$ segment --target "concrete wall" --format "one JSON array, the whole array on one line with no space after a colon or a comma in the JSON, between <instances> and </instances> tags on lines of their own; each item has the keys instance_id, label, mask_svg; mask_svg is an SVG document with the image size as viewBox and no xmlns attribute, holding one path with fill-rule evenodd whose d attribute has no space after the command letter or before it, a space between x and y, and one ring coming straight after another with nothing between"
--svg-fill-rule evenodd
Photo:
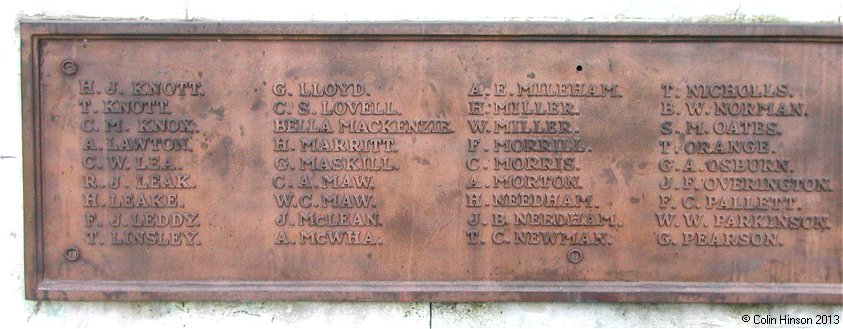
<instances>
[{"instance_id":1,"label":"concrete wall","mask_svg":"<svg viewBox=\"0 0 843 329\"><path fill-rule=\"evenodd\" d=\"M817 314L836 314L843 318L843 307L814 305L752 305L549 303L358 303L272 302L227 303L31 302L23 299L23 264L20 83L18 19L22 17L89 19L107 18L163 20L364 21L405 20L626 21L779 22L820 22L841 24L843 1L822 1L808 0L781 2L762 0L736 2L719 0L687 2L669 1L616 1L594 0L569 2L557 1L464 2L455 0L397 1L336 1L320 4L307 0L295 2L241 0L220 2L192 0L72 1L12 0L0 5L0 96L3 106L0 112L0 207L4 215L0 223L0 276L0 314L5 327L117 327L121 328L202 327L291 327L360 326L397 328L458 327L554 327L681 326L685 327L752 326L741 320L742 315L770 315L813 316Z\"/></svg>"}]
</instances>

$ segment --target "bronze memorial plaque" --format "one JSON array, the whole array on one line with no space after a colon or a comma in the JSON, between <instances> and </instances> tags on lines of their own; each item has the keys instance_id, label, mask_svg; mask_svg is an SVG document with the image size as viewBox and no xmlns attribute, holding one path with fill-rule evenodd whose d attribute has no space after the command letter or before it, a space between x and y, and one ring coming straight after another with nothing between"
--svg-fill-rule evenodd
<instances>
[{"instance_id":1,"label":"bronze memorial plaque","mask_svg":"<svg viewBox=\"0 0 843 329\"><path fill-rule=\"evenodd\" d=\"M26 285L26 298L42 300L295 300L480 301L602 301L752 303L843 303L843 77L843 32L839 25L734 25L507 23L372 23L342 24L69 22L31 21L21 23Z\"/></svg>"}]
</instances>

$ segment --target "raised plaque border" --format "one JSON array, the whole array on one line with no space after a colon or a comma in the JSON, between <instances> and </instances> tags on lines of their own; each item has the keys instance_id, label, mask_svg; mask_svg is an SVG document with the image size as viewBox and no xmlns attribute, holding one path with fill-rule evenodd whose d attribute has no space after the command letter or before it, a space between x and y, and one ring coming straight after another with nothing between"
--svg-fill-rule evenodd
<instances>
[{"instance_id":1,"label":"raised plaque border","mask_svg":"<svg viewBox=\"0 0 843 329\"><path fill-rule=\"evenodd\" d=\"M567 281L241 281L60 281L46 279L43 272L42 191L40 142L39 45L41 40L77 38L97 39L238 40L408 40L421 41L444 40L475 41L706 42L762 42L843 43L843 27L839 24L686 24L664 23L547 23L505 22L461 23L446 22L428 23L343 23L193 22L83 21L30 20L20 20L22 131L25 282L25 298L31 300L212 301L267 300L361 301L411 301L466 302L505 301L771 303L806 303L843 304L843 284L684 282Z\"/></svg>"}]
</instances>

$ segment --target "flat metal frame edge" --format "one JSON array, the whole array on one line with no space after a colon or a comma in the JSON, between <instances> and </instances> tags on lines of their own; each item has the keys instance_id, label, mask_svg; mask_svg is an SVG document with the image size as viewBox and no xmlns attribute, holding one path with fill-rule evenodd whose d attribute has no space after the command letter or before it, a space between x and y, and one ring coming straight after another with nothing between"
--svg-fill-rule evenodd
<instances>
[{"instance_id":1,"label":"flat metal frame edge","mask_svg":"<svg viewBox=\"0 0 843 329\"><path fill-rule=\"evenodd\" d=\"M102 300L103 295L109 300L151 301L164 300L217 301L241 300L244 293L249 299L268 300L304 300L399 301L405 302L420 301L463 302L521 301L614 302L699 302L722 303L806 303L839 304L841 300L839 285L814 284L726 283L698 282L694 283L674 282L526 281L291 281L279 282L257 281L208 282L197 281L45 281L38 289L38 294L46 299L65 300Z\"/></svg>"},{"instance_id":2,"label":"flat metal frame edge","mask_svg":"<svg viewBox=\"0 0 843 329\"><path fill-rule=\"evenodd\" d=\"M769 303L802 303L843 304L843 284L679 282L614 282L472 281L403 282L391 281L300 281L278 282L229 281L211 282L173 281L65 281L45 280L43 273L43 245L42 232L40 155L39 40L78 38L139 39L149 38L204 39L219 37L229 39L326 40L341 39L380 40L538 41L727 42L814 42L843 43L843 24L693 24L671 23L601 23L423 22L419 23L399 22L372 23L366 22L332 23L294 22L280 23L268 22L99 21L42 20L20 19L22 121L23 145L25 298L31 300L214 301L250 300L379 301L537 301Z\"/></svg>"}]
</instances>

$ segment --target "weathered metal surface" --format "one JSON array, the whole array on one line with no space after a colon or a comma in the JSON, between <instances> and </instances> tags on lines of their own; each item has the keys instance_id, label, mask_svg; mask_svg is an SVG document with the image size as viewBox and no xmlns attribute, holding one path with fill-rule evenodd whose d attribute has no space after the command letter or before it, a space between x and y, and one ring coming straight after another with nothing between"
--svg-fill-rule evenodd
<instances>
[{"instance_id":1,"label":"weathered metal surface","mask_svg":"<svg viewBox=\"0 0 843 329\"><path fill-rule=\"evenodd\" d=\"M842 303L843 257L841 210L841 113L841 32L838 26L602 24L279 24L22 22L22 41L27 298L82 300L232 300L255 299L378 300L510 300Z\"/></svg>"}]
</instances>

